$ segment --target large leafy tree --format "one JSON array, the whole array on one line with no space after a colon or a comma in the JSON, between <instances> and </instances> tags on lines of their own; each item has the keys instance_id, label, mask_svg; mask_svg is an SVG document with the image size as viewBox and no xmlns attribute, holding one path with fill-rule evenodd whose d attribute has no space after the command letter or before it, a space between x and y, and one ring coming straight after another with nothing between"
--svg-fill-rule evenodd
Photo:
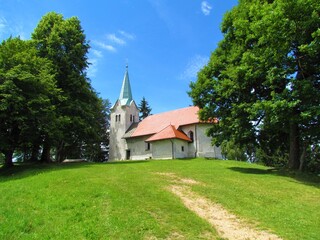
<instances>
[{"instance_id":1,"label":"large leafy tree","mask_svg":"<svg viewBox=\"0 0 320 240\"><path fill-rule=\"evenodd\" d=\"M152 109L149 105L149 104L145 98L146 97L143 97L139 104L140 117L139 115L140 120L142 120L148 116L149 116L152 110Z\"/></svg>"},{"instance_id":2,"label":"large leafy tree","mask_svg":"<svg viewBox=\"0 0 320 240\"><path fill-rule=\"evenodd\" d=\"M13 166L12 159L14 151L29 143L40 131L44 131L55 120L55 108L54 101L57 101L57 97L60 93L56 86L51 64L47 59L37 56L37 51L32 42L20 40L19 38L10 38L0 44L0 152L5 155L5 167Z\"/></svg>"},{"instance_id":3,"label":"large leafy tree","mask_svg":"<svg viewBox=\"0 0 320 240\"><path fill-rule=\"evenodd\" d=\"M103 111L101 100L93 89L88 78L86 76L86 69L88 66L87 55L89 46L79 20L75 16L65 20L62 15L52 12L47 14L43 17L34 31L32 38L35 42L40 56L44 57L51 61L54 67L56 73L55 77L59 88L61 88L64 101L58 103L57 113L60 120L59 124L55 130L46 135L43 148L42 161L50 161L50 150L52 146L56 146L56 159L59 161L66 157L81 157L81 152L82 146L89 142L96 141L97 132L101 131L100 126L96 121L97 116Z\"/></svg>"},{"instance_id":4,"label":"large leafy tree","mask_svg":"<svg viewBox=\"0 0 320 240\"><path fill-rule=\"evenodd\" d=\"M108 99L104 100L100 99L91 106L96 109L94 119L92 123L92 129L94 129L92 136L90 141L86 141L82 147L82 151L81 156L86 159L97 162L106 161L108 157L109 135L109 124L111 103Z\"/></svg>"},{"instance_id":5,"label":"large leafy tree","mask_svg":"<svg viewBox=\"0 0 320 240\"><path fill-rule=\"evenodd\" d=\"M214 143L220 144L226 141L231 141L247 149L247 156L257 156L256 149L260 149L265 155L271 155L275 152L288 152L288 166L293 169L301 167L305 157L306 149L315 144L319 144L320 88L320 1L313 0L240 0L238 5L225 15L222 25L222 30L224 37L217 48L212 54L209 63L198 73L198 80L190 85L191 89L190 94L195 104L202 108L200 114L202 119L206 120L216 116L220 122L213 126L209 133L213 138Z\"/></svg>"}]
</instances>

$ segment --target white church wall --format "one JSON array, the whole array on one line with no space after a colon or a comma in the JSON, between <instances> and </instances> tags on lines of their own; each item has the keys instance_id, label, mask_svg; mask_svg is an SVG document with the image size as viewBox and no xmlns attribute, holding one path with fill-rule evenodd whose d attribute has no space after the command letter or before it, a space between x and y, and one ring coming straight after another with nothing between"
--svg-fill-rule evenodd
<instances>
[{"instance_id":1,"label":"white church wall","mask_svg":"<svg viewBox=\"0 0 320 240\"><path fill-rule=\"evenodd\" d=\"M152 142L152 159L164 159L183 158L187 158L188 156L188 142L177 139L167 139L169 140L164 140Z\"/></svg>"},{"instance_id":2,"label":"white church wall","mask_svg":"<svg viewBox=\"0 0 320 240\"><path fill-rule=\"evenodd\" d=\"M152 154L152 158L155 159L172 159L173 152L172 151L172 142L169 140L163 140L161 141L156 141L151 143Z\"/></svg>"},{"instance_id":3,"label":"white church wall","mask_svg":"<svg viewBox=\"0 0 320 240\"><path fill-rule=\"evenodd\" d=\"M144 141L150 136L142 136L144 137L131 138L127 139L127 149L130 150L131 155L130 159L133 160L141 160L148 159L152 158L152 151L151 144L149 145L150 147L150 149L147 148L148 144Z\"/></svg>"},{"instance_id":4,"label":"white church wall","mask_svg":"<svg viewBox=\"0 0 320 240\"><path fill-rule=\"evenodd\" d=\"M187 157L195 157L196 155L196 135L195 124L190 125L182 126L181 129L190 139L190 132L192 132L194 137L194 141L189 143L188 144L188 152Z\"/></svg>"},{"instance_id":5,"label":"white church wall","mask_svg":"<svg viewBox=\"0 0 320 240\"><path fill-rule=\"evenodd\" d=\"M173 140L174 144L174 148L175 154L174 158L187 158L188 156L188 142L177 139L175 139Z\"/></svg>"},{"instance_id":6,"label":"white church wall","mask_svg":"<svg viewBox=\"0 0 320 240\"><path fill-rule=\"evenodd\" d=\"M212 146L211 140L212 139L205 134L210 126L209 124L198 124L197 127L196 131L197 133L197 156L200 157L211 158L215 158L222 159L221 149L220 148L216 146Z\"/></svg>"}]
</instances>

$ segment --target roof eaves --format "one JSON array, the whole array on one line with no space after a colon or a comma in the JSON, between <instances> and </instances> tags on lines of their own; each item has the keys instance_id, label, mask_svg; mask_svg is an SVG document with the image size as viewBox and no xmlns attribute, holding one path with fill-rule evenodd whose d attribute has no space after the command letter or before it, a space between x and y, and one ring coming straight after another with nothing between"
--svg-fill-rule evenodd
<instances>
[{"instance_id":1,"label":"roof eaves","mask_svg":"<svg viewBox=\"0 0 320 240\"><path fill-rule=\"evenodd\" d=\"M178 139L190 142L192 141L186 134L181 131L178 130L171 124L166 127L146 140L146 142L150 142L163 140L174 139ZM164 136L161 135L165 132Z\"/></svg>"}]
</instances>

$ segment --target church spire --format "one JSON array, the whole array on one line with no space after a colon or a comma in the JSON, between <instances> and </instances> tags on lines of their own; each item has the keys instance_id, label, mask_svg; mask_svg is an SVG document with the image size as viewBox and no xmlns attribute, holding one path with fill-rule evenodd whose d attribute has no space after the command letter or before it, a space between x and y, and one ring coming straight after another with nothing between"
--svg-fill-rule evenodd
<instances>
[{"instance_id":1,"label":"church spire","mask_svg":"<svg viewBox=\"0 0 320 240\"><path fill-rule=\"evenodd\" d=\"M127 105L129 105L132 100L133 100L132 95L132 93L129 79L128 70L128 65L126 65L126 71L124 77L120 94L119 99L122 106Z\"/></svg>"}]
</instances>

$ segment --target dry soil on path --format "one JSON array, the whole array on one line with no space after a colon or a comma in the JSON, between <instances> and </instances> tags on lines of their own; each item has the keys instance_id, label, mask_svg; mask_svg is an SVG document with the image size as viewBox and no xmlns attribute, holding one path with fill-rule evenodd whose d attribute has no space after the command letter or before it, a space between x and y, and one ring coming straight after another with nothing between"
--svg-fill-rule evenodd
<instances>
[{"instance_id":1,"label":"dry soil on path","mask_svg":"<svg viewBox=\"0 0 320 240\"><path fill-rule=\"evenodd\" d=\"M220 236L225 239L236 240L280 240L281 238L276 235L271 233L267 231L259 230L250 224L247 223L225 209L219 204L215 203L193 191L192 192L191 185L200 185L204 183L196 181L192 179L182 178L173 173L156 173L163 176L170 180L171 185L167 187L167 191L168 190L181 199L186 208L192 211L200 217L204 219L214 227Z\"/></svg>"}]
</instances>

